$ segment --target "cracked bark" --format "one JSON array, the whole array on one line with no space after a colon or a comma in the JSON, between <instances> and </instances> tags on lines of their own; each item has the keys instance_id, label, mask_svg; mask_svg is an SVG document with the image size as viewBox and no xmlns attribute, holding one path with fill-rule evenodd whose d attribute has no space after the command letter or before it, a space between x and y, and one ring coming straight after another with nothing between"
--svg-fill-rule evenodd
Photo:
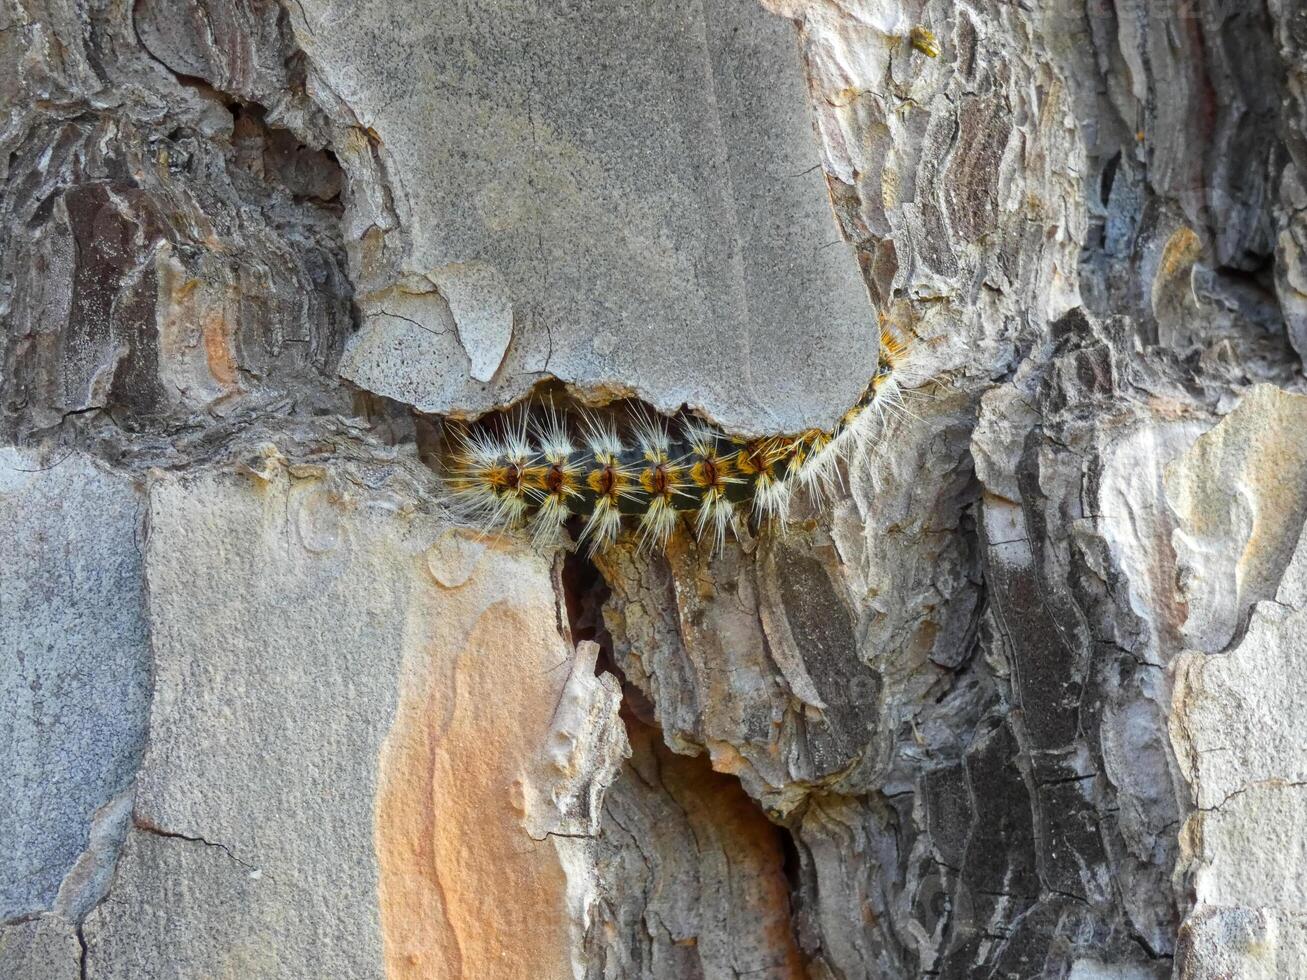
<instances>
[{"instance_id":1,"label":"cracked bark","mask_svg":"<svg viewBox=\"0 0 1307 980\"><path fill-rule=\"evenodd\" d=\"M1307 646L1307 474L1304 15L1292 2L893 2L866 9L797 0L593 4L579 21L558 5L307 0L10 0L0 12L0 535L12 548L0 586L2 790L15 803L0 819L0 972L9 977L300 976L792 977L1307 976L1307 778L1298 690ZM880 317L912 342L908 410L826 504L802 501L785 536L765 530L712 555L683 538L655 559L623 546L588 561L451 529L432 474L445 416L472 417L538 386L593 405L636 393L665 410L685 403L745 432L811 424L865 383L866 325ZM906 40L922 24L939 37L941 56L928 60Z\"/></svg>"}]
</instances>

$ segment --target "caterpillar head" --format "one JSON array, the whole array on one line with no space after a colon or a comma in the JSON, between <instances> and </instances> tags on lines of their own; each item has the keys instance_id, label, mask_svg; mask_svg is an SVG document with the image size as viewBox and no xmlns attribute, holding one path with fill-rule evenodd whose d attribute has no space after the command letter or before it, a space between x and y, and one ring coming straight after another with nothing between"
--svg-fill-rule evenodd
<instances>
[{"instance_id":1,"label":"caterpillar head","mask_svg":"<svg viewBox=\"0 0 1307 980\"><path fill-rule=\"evenodd\" d=\"M896 374L900 368L907 354L907 346L883 323L880 330L880 342L877 369L871 383L873 399L887 385L896 384Z\"/></svg>"}]
</instances>

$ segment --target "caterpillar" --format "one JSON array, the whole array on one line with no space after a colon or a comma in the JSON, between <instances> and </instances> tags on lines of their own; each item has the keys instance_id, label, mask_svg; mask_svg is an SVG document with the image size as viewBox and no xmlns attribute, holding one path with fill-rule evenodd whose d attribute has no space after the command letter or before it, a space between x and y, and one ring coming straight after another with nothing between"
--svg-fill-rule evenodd
<instances>
[{"instance_id":1,"label":"caterpillar","mask_svg":"<svg viewBox=\"0 0 1307 980\"><path fill-rule=\"evenodd\" d=\"M457 426L444 466L446 491L455 513L484 530L529 528L537 543L554 542L574 518L581 523L577 539L593 553L614 543L625 524L635 524L640 550L664 549L685 516L698 537L718 551L745 514L762 524L784 520L796 489L819 494L833 483L840 461L857 457L871 446L885 417L903 411L900 373L907 347L882 325L877 370L859 399L830 431L811 429L796 435L745 439L733 437L691 414L670 420L644 408L634 410L622 426L612 413L560 411L553 402L521 406L494 422Z\"/></svg>"}]
</instances>

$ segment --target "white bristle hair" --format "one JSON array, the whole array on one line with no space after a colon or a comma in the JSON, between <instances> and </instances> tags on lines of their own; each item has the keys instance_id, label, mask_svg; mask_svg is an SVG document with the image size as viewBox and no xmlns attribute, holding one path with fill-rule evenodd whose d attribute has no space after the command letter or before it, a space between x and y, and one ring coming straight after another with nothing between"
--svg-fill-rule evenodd
<instances>
[{"instance_id":1,"label":"white bristle hair","mask_svg":"<svg viewBox=\"0 0 1307 980\"><path fill-rule=\"evenodd\" d=\"M456 439L459 445L459 451L466 457L469 464L488 466L506 457L507 450L504 442L485 429L471 429L464 426L456 430Z\"/></svg>"},{"instance_id":2,"label":"white bristle hair","mask_svg":"<svg viewBox=\"0 0 1307 980\"><path fill-rule=\"evenodd\" d=\"M529 503L521 493L499 493L488 487L461 487L454 490L451 496L456 512L466 521L478 527L485 533L516 528L521 526Z\"/></svg>"},{"instance_id":3,"label":"white bristle hair","mask_svg":"<svg viewBox=\"0 0 1307 980\"><path fill-rule=\"evenodd\" d=\"M531 425L531 416L526 403L522 403L508 418L508 424L503 440L508 460L525 466L538 457L530 439Z\"/></svg>"},{"instance_id":4,"label":"white bristle hair","mask_svg":"<svg viewBox=\"0 0 1307 980\"><path fill-rule=\"evenodd\" d=\"M873 399L872 406L886 422L911 420L920 422L921 418L907 408L907 398L915 397L928 399L932 396L907 385L907 379L901 379L896 373L885 380Z\"/></svg>"},{"instance_id":5,"label":"white bristle hair","mask_svg":"<svg viewBox=\"0 0 1307 980\"><path fill-rule=\"evenodd\" d=\"M705 538L706 532L711 531L712 545L711 554L719 554L724 550L727 530L734 528L735 510L733 503L720 493L714 492L705 495L699 507L696 522L696 534L701 540Z\"/></svg>"},{"instance_id":6,"label":"white bristle hair","mask_svg":"<svg viewBox=\"0 0 1307 980\"><path fill-rule=\"evenodd\" d=\"M755 480L753 506L755 515L761 521L775 520L783 522L788 514L794 486L787 480L778 479L764 472Z\"/></svg>"},{"instance_id":7,"label":"white bristle hair","mask_svg":"<svg viewBox=\"0 0 1307 980\"><path fill-rule=\"evenodd\" d=\"M670 540L677 524L678 512L665 498L659 497L652 500L648 508L640 518L640 533L637 546L641 552L650 552L664 549Z\"/></svg>"},{"instance_id":8,"label":"white bristle hair","mask_svg":"<svg viewBox=\"0 0 1307 980\"><path fill-rule=\"evenodd\" d=\"M860 407L852 419L846 422L840 432L800 466L794 477L804 489L817 498L832 496L843 483L842 466L856 465L871 456L893 421L912 416L903 405L904 389L899 379L899 372L896 367L878 386L867 404Z\"/></svg>"},{"instance_id":9,"label":"white bristle hair","mask_svg":"<svg viewBox=\"0 0 1307 980\"><path fill-rule=\"evenodd\" d=\"M643 457L652 462L661 462L670 460L671 438L667 423L664 419L653 414L647 409L641 408L634 415L632 422L632 430Z\"/></svg>"},{"instance_id":10,"label":"white bristle hair","mask_svg":"<svg viewBox=\"0 0 1307 980\"><path fill-rule=\"evenodd\" d=\"M585 443L596 459L607 460L614 460L624 451L625 447L617 431L615 422L612 418L602 417L589 410L582 414L582 426Z\"/></svg>"},{"instance_id":11,"label":"white bristle hair","mask_svg":"<svg viewBox=\"0 0 1307 980\"><path fill-rule=\"evenodd\" d=\"M610 545L616 540L621 528L621 514L619 508L606 498L598 498L593 511L587 519L578 538L578 543L589 543L589 551L592 555L601 549Z\"/></svg>"},{"instance_id":12,"label":"white bristle hair","mask_svg":"<svg viewBox=\"0 0 1307 980\"><path fill-rule=\"evenodd\" d=\"M577 448L569 432L565 422L551 399L542 413L532 422L532 431L539 445L540 455L552 465L567 459Z\"/></svg>"},{"instance_id":13,"label":"white bristle hair","mask_svg":"<svg viewBox=\"0 0 1307 980\"><path fill-rule=\"evenodd\" d=\"M709 455L713 453L723 438L722 433L700 419L686 418L682 424L683 435L693 453L700 455Z\"/></svg>"},{"instance_id":14,"label":"white bristle hair","mask_svg":"<svg viewBox=\"0 0 1307 980\"><path fill-rule=\"evenodd\" d=\"M561 541L563 528L571 513L564 499L556 494L546 494L540 504L539 508L531 523L532 539L537 547L551 546Z\"/></svg>"},{"instance_id":15,"label":"white bristle hair","mask_svg":"<svg viewBox=\"0 0 1307 980\"><path fill-rule=\"evenodd\" d=\"M842 482L840 466L863 458L875 442L879 429L879 417L867 406L863 406L852 420L814 456L810 480L829 493Z\"/></svg>"},{"instance_id":16,"label":"white bristle hair","mask_svg":"<svg viewBox=\"0 0 1307 980\"><path fill-rule=\"evenodd\" d=\"M453 510L466 521L488 532L520 527L529 503L522 492L500 492L483 479L484 473L494 467L515 464L524 464L531 458L531 446L522 427L527 417L525 411L520 410L507 433L497 434L489 429L460 426L456 431L457 455L461 456L462 473L446 482Z\"/></svg>"},{"instance_id":17,"label":"white bristle hair","mask_svg":"<svg viewBox=\"0 0 1307 980\"><path fill-rule=\"evenodd\" d=\"M838 469L833 465L834 459L830 452L830 439L822 446L812 450L790 477L790 482L804 492L817 499L832 495L836 488Z\"/></svg>"}]
</instances>

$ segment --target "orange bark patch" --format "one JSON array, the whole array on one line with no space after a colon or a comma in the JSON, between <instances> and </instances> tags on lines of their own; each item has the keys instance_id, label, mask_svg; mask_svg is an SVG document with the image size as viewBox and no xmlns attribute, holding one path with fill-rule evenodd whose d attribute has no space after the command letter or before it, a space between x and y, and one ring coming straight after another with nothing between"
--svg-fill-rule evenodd
<instances>
[{"instance_id":1,"label":"orange bark patch","mask_svg":"<svg viewBox=\"0 0 1307 980\"><path fill-rule=\"evenodd\" d=\"M232 348L232 330L224 307L208 310L204 317L203 326L203 340L208 368L214 379L228 388L236 385L237 370L235 357Z\"/></svg>"},{"instance_id":2,"label":"orange bark patch","mask_svg":"<svg viewBox=\"0 0 1307 980\"><path fill-rule=\"evenodd\" d=\"M380 871L380 915L388 978L570 978L571 920L567 904L567 878L552 840L532 841L523 827L521 779L530 779L568 672L570 657L557 632L552 587L545 566L492 551L470 579L452 589L432 588L429 621L412 624L400 705L382 753L374 833Z\"/></svg>"}]
</instances>

